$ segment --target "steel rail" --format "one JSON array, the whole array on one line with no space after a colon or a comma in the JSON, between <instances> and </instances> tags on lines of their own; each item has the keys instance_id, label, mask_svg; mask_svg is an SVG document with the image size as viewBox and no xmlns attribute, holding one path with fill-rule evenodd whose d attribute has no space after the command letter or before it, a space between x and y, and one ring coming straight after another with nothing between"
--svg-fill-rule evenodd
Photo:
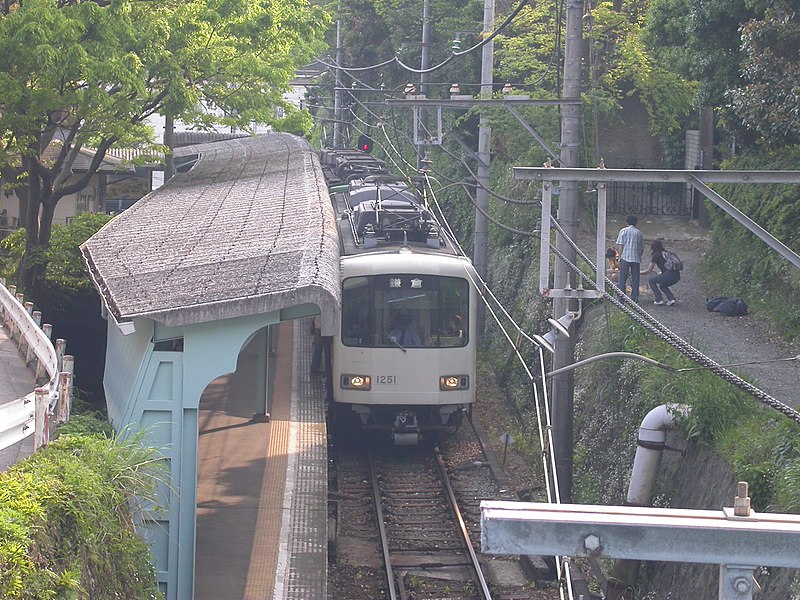
<instances>
[{"instance_id":1,"label":"steel rail","mask_svg":"<svg viewBox=\"0 0 800 600\"><path fill-rule=\"evenodd\" d=\"M368 452L368 459L376 513L377 523L384 560L384 567L386 572L387 590L389 596L389 600L398 600L398 598L393 568L391 564L390 553L388 543L388 539L384 522L384 517L381 502L381 495L372 452Z\"/></svg>"},{"instance_id":2,"label":"steel rail","mask_svg":"<svg viewBox=\"0 0 800 600\"><path fill-rule=\"evenodd\" d=\"M457 521L462 539L470 558L471 568L475 577L478 581L480 585L479 590L484 600L492 600L492 597L469 535L466 525L458 505L450 480L449 476L443 462L438 446L433 448L440 472L442 481L446 490L450 506Z\"/></svg>"}]
</instances>

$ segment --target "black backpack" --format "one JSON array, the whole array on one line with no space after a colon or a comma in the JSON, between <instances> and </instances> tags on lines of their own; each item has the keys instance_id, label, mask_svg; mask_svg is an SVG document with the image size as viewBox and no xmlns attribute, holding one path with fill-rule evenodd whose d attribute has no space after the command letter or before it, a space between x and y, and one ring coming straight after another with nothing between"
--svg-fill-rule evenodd
<instances>
[{"instance_id":1,"label":"black backpack","mask_svg":"<svg viewBox=\"0 0 800 600\"><path fill-rule=\"evenodd\" d=\"M747 315L748 309L745 301L740 298L734 297L716 297L718 298L707 299L707 310L710 312L717 312L727 316L742 316Z\"/></svg>"}]
</instances>

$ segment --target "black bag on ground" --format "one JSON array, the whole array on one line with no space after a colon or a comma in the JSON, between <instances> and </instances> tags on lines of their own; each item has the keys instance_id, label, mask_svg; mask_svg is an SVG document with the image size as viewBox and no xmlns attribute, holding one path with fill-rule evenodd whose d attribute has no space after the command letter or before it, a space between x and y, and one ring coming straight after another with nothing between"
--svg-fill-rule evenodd
<instances>
[{"instance_id":1,"label":"black bag on ground","mask_svg":"<svg viewBox=\"0 0 800 600\"><path fill-rule=\"evenodd\" d=\"M748 314L748 309L745 301L740 298L732 297L716 297L718 298L707 299L707 310L710 312L717 312L727 316L742 316Z\"/></svg>"}]
</instances>

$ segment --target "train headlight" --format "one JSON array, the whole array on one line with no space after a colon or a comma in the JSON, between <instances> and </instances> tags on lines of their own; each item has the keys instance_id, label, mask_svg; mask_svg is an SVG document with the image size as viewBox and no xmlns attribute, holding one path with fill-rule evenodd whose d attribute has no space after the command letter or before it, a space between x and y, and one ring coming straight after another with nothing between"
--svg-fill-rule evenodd
<instances>
[{"instance_id":1,"label":"train headlight","mask_svg":"<svg viewBox=\"0 0 800 600\"><path fill-rule=\"evenodd\" d=\"M367 391L371 389L371 377L367 375L351 374L342 374L341 376L340 385L342 389L361 390Z\"/></svg>"},{"instance_id":2,"label":"train headlight","mask_svg":"<svg viewBox=\"0 0 800 600\"><path fill-rule=\"evenodd\" d=\"M440 391L446 391L463 390L469 388L469 377L466 375L446 375L440 377L439 383Z\"/></svg>"}]
</instances>

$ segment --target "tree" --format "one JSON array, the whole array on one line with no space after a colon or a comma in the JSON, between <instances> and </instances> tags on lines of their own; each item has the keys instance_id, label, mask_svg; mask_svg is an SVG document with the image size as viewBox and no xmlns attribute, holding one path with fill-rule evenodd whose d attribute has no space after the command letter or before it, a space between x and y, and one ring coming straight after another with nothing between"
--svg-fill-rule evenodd
<instances>
[{"instance_id":1,"label":"tree","mask_svg":"<svg viewBox=\"0 0 800 600\"><path fill-rule=\"evenodd\" d=\"M699 82L699 103L704 106L724 106L726 91L737 84L741 59L739 30L742 24L756 15L747 0L652 0L647 14L646 31L648 44L656 50L656 55L663 66Z\"/></svg>"},{"instance_id":2,"label":"tree","mask_svg":"<svg viewBox=\"0 0 800 600\"><path fill-rule=\"evenodd\" d=\"M729 93L732 107L747 127L757 132L763 144L773 147L800 143L800 114L797 107L800 94L800 15L790 7L788 2L783 6L778 2L766 10L764 19L748 21L742 28L742 51L744 55L741 71L745 84Z\"/></svg>"},{"instance_id":3,"label":"tree","mask_svg":"<svg viewBox=\"0 0 800 600\"><path fill-rule=\"evenodd\" d=\"M19 279L27 294L35 297L41 292L47 263L42 257L50 241L54 211L59 200L86 187L111 146L156 149L148 117L165 114L204 129L220 123L246 130L254 123L276 123L274 108L285 104L281 97L298 66L308 61L319 47L328 19L323 10L304 0L97 0L9 0L0 7L0 132L0 167L6 179L17 181L25 203L26 252ZM79 152L88 147L95 153L88 172L74 177L70 169Z\"/></svg>"},{"instance_id":4,"label":"tree","mask_svg":"<svg viewBox=\"0 0 800 600\"><path fill-rule=\"evenodd\" d=\"M104 213L81 213L66 224L53 225L50 243L43 255L44 260L48 266L46 273L48 288L55 288L67 295L94 289L86 264L80 251L80 245L88 239L113 217ZM0 241L0 248L6 255L0 262L0 273L3 277L12 278L19 270L20 264L25 254L25 241L26 233L24 229L19 229Z\"/></svg>"}]
</instances>

